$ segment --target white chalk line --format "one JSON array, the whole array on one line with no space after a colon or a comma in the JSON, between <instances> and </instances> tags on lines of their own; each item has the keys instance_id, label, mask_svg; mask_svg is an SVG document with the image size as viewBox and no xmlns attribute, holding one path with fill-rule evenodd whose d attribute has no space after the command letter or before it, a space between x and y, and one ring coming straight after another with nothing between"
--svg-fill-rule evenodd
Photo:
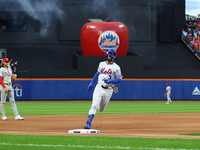
<instances>
[{"instance_id":1,"label":"white chalk line","mask_svg":"<svg viewBox=\"0 0 200 150\"><path fill-rule=\"evenodd\" d=\"M161 148L145 147L129 147L113 146L114 147L110 146L94 146L78 145L56 145L40 144L28 144L12 143L0 143L0 145L5 146L20 146L35 147L55 147L59 148L57 147L68 148L81 148L86 149L84 148L100 149L133 149L148 150L200 150L198 149L186 149L180 148L182 149L178 148L180 149L174 148Z\"/></svg>"},{"instance_id":2,"label":"white chalk line","mask_svg":"<svg viewBox=\"0 0 200 150\"><path fill-rule=\"evenodd\" d=\"M116 133L118 134L112 133L101 133L99 134L110 135L121 135L134 136L138 136L142 137L140 136L145 137L181 137L185 138L183 137L188 138L192 138L190 137L196 138L200 138L200 136L186 135L166 135L152 134L120 134Z\"/></svg>"},{"instance_id":3,"label":"white chalk line","mask_svg":"<svg viewBox=\"0 0 200 150\"><path fill-rule=\"evenodd\" d=\"M170 135L154 134L131 134L123 133L125 134L121 133L86 133L84 134L91 135L99 135L97 134L101 135L120 136L131 136L136 137L134 136L141 137L166 137L173 138L171 137L176 138L187 138L200 139L200 136L188 135ZM0 133L16 133L21 134L19 133L26 134L57 134L72 135L79 135L77 134L81 135L85 133L68 133L67 131L65 132L38 132L22 131L0 131Z\"/></svg>"}]
</instances>

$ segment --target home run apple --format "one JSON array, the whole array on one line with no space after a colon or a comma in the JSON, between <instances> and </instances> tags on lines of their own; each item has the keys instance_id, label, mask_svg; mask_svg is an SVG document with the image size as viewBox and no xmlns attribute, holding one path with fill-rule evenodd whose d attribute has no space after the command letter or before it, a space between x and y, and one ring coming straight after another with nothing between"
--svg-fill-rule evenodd
<instances>
[{"instance_id":1,"label":"home run apple","mask_svg":"<svg viewBox=\"0 0 200 150\"><path fill-rule=\"evenodd\" d=\"M126 56L127 54L128 47L129 41L129 36L128 29L125 24L124 24L120 22L91 22L84 24L81 30L81 42L82 54L85 56L105 56L106 52L111 48L116 50L118 56Z\"/></svg>"}]
</instances>

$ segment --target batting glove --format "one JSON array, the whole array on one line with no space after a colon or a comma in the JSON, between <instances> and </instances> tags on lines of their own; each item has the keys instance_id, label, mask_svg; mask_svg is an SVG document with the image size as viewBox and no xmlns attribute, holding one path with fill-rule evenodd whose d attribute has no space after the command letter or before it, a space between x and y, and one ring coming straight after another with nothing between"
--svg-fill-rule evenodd
<instances>
[{"instance_id":1,"label":"batting glove","mask_svg":"<svg viewBox=\"0 0 200 150\"><path fill-rule=\"evenodd\" d=\"M110 83L110 80L108 79L104 79L104 81L106 84Z\"/></svg>"}]
</instances>

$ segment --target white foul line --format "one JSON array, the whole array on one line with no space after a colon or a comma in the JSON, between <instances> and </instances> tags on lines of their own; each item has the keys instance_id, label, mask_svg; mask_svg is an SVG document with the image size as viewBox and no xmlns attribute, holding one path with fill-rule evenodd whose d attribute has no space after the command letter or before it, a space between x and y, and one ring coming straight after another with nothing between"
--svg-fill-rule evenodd
<instances>
[{"instance_id":1,"label":"white foul line","mask_svg":"<svg viewBox=\"0 0 200 150\"><path fill-rule=\"evenodd\" d=\"M23 144L15 143L17 144L7 143L0 143L0 145L9 146L22 146L37 147L62 147L66 148L64 147L69 148L82 148L86 149L85 148L106 149L133 149L148 150L200 150L198 149L186 149L180 148L182 149L166 148L159 148L143 147L129 147L113 146L114 147L108 146L93 146L77 145L56 145L40 144Z\"/></svg>"},{"instance_id":2,"label":"white foul line","mask_svg":"<svg viewBox=\"0 0 200 150\"><path fill-rule=\"evenodd\" d=\"M200 136L195 136L197 135L193 136L195 135L166 135L152 134L127 134L123 133L125 134L121 134L115 133L117 134L113 133L100 133L98 134L109 135L122 135L126 136L124 135L131 136L137 136L142 137L140 136L145 137L175 137L179 138L177 137L184 138L200 138Z\"/></svg>"},{"instance_id":3,"label":"white foul line","mask_svg":"<svg viewBox=\"0 0 200 150\"><path fill-rule=\"evenodd\" d=\"M200 139L200 136L188 135L164 135L160 134L162 135L156 134L134 134L118 133L96 133L91 135L97 135L97 134L101 135L114 136L123 136L121 137L125 136L136 137L134 136L141 137L162 137L177 138L185 138ZM74 133L60 132L38 132L22 131L0 131L0 133L22 133L37 134L59 134L57 135L61 134L68 135L74 134L78 135L78 133Z\"/></svg>"}]
</instances>

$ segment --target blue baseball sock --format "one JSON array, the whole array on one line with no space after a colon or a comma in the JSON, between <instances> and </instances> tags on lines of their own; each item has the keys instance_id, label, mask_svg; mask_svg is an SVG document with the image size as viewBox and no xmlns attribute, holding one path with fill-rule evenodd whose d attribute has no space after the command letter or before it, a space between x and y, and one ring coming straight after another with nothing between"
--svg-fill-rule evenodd
<instances>
[{"instance_id":1,"label":"blue baseball sock","mask_svg":"<svg viewBox=\"0 0 200 150\"><path fill-rule=\"evenodd\" d=\"M90 114L92 115L88 115L87 122L86 122L90 127L92 122L92 121L94 117L94 114Z\"/></svg>"}]
</instances>

